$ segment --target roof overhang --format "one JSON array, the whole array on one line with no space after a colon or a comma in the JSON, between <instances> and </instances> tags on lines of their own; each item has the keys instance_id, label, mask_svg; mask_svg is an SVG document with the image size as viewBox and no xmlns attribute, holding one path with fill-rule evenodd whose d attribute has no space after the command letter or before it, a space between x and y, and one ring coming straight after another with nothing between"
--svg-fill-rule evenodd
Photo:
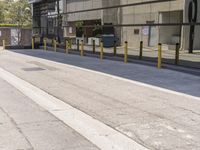
<instances>
[{"instance_id":1,"label":"roof overhang","mask_svg":"<svg viewBox=\"0 0 200 150\"><path fill-rule=\"evenodd\" d=\"M58 1L56 0L28 0L28 1L30 4L35 3L43 2L50 3Z\"/></svg>"},{"instance_id":2,"label":"roof overhang","mask_svg":"<svg viewBox=\"0 0 200 150\"><path fill-rule=\"evenodd\" d=\"M28 1L30 4L35 3L41 2L43 0L28 0Z\"/></svg>"}]
</instances>

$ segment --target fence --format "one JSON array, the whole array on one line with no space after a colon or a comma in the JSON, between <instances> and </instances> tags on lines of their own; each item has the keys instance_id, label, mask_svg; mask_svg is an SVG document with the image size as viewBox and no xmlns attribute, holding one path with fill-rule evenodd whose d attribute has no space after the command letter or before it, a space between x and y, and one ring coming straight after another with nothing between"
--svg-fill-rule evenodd
<instances>
[{"instance_id":1,"label":"fence","mask_svg":"<svg viewBox=\"0 0 200 150\"><path fill-rule=\"evenodd\" d=\"M32 30L30 29L19 29L16 27L0 27L0 46L3 46L3 40L5 41L5 45L8 46L16 46L21 45L26 46L30 46L31 44Z\"/></svg>"}]
</instances>

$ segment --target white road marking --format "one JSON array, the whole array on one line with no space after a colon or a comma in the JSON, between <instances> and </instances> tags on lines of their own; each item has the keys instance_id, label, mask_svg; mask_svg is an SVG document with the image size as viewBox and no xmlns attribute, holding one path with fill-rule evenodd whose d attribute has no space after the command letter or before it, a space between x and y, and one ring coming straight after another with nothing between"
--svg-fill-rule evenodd
<instances>
[{"instance_id":1,"label":"white road marking","mask_svg":"<svg viewBox=\"0 0 200 150\"><path fill-rule=\"evenodd\" d=\"M6 81L20 91L39 105L61 120L76 131L86 138L98 147L103 150L148 150L145 147L110 127L97 120L77 109L67 104L42 90L23 80L1 68L0 69L0 77Z\"/></svg>"}]
</instances>

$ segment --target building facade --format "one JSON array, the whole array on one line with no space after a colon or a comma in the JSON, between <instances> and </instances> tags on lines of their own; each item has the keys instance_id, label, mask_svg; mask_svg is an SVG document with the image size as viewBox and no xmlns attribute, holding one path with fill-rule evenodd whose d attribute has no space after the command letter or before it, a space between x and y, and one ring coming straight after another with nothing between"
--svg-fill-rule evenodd
<instances>
[{"instance_id":1,"label":"building facade","mask_svg":"<svg viewBox=\"0 0 200 150\"><path fill-rule=\"evenodd\" d=\"M55 38L59 40L63 38L62 26L61 22L62 22L60 13L63 13L63 5L62 0L29 0L29 4L30 2L32 5L33 23L33 36L41 37L41 41L43 37L51 38Z\"/></svg>"},{"instance_id":2,"label":"building facade","mask_svg":"<svg viewBox=\"0 0 200 150\"><path fill-rule=\"evenodd\" d=\"M150 0L61 0L59 5L62 10L62 23L58 23L57 18L54 18L56 24L51 25L50 16L45 20L49 20L45 22L43 21L46 19L41 19L43 15L39 14L41 22L36 25L41 26L37 29L44 30L49 34L49 30L52 28L58 27L58 24L62 24L60 28L61 28L59 33L57 29L52 31L52 35L57 35L62 33L61 37L65 38L78 36L77 33L80 27L86 42L88 42L88 38L96 36L100 34L104 34L104 30L95 34L97 30L98 25L116 25L110 34L114 34L117 38L120 45L125 41L128 41L131 47L138 47L141 40L143 41L145 46L153 47L157 45L158 42L165 44L169 49L175 45L176 43L180 43L182 49L189 49L191 42L191 38L193 38L192 43L194 49L200 49L200 44L198 41L199 37L200 27L196 25L194 28L195 34L192 33L191 26L184 26L179 24L184 23L188 23L192 21L189 18L190 12L192 12L192 16L195 16L195 12L197 13L197 17L195 21L198 22L200 21L200 12L197 10L200 9L200 2L194 3L195 0L179 0L153 3L143 4ZM88 11L84 12L70 13L75 11L86 10L99 8L121 5L133 4L134 3L138 5L133 6L113 8L107 9ZM36 2L33 2L33 13L36 9L36 5L41 5L45 3L48 10L49 1L41 0L36 0ZM165 24L165 26L158 26L158 24ZM56 0L52 1L56 6ZM131 26L122 26L124 25L133 25ZM45 15L49 14L49 10ZM198 6L196 8L194 4ZM83 29L82 26L86 26Z\"/></svg>"},{"instance_id":3,"label":"building facade","mask_svg":"<svg viewBox=\"0 0 200 150\"><path fill-rule=\"evenodd\" d=\"M150 23L157 24L170 24L189 23L189 5L195 1L196 0L175 0L177 1L163 2L157 3L132 7L122 8L122 24L146 24ZM130 43L134 46L138 45L139 41L143 40L146 46L155 46L158 42L168 45L169 49L177 43L180 43L182 49L189 49L190 33L190 26L171 25L165 26L144 26L131 28L129 27L122 29L122 40L133 41ZM200 49L200 45L198 41L199 37L200 26L196 26L195 31L193 37L194 37L193 48L196 49ZM196 14L197 12L197 18L196 22L200 22L200 11L198 11L200 8L200 2L196 1L197 3ZM132 0L125 1L121 0L121 4L125 4L133 2ZM194 7L192 10L194 16L195 9ZM139 32L134 32L137 30Z\"/></svg>"}]
</instances>

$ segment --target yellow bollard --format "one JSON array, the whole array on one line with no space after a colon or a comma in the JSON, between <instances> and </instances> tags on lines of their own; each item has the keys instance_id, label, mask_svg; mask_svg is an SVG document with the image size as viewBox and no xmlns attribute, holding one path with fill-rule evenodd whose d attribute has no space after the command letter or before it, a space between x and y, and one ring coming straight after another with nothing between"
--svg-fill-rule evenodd
<instances>
[{"instance_id":1,"label":"yellow bollard","mask_svg":"<svg viewBox=\"0 0 200 150\"><path fill-rule=\"evenodd\" d=\"M52 47L54 47L54 39L52 39L51 44Z\"/></svg>"},{"instance_id":2,"label":"yellow bollard","mask_svg":"<svg viewBox=\"0 0 200 150\"><path fill-rule=\"evenodd\" d=\"M57 52L57 42L54 38L54 51Z\"/></svg>"},{"instance_id":3,"label":"yellow bollard","mask_svg":"<svg viewBox=\"0 0 200 150\"><path fill-rule=\"evenodd\" d=\"M104 56L103 52L104 53L103 45L103 41L101 41L100 46L100 58L102 61L103 58L103 54Z\"/></svg>"},{"instance_id":4,"label":"yellow bollard","mask_svg":"<svg viewBox=\"0 0 200 150\"><path fill-rule=\"evenodd\" d=\"M124 63L127 63L128 61L128 43L129 42L125 41L124 54Z\"/></svg>"},{"instance_id":5,"label":"yellow bollard","mask_svg":"<svg viewBox=\"0 0 200 150\"><path fill-rule=\"evenodd\" d=\"M69 53L68 48L68 46L69 44L67 40L65 42L65 53L68 54Z\"/></svg>"},{"instance_id":6,"label":"yellow bollard","mask_svg":"<svg viewBox=\"0 0 200 150\"><path fill-rule=\"evenodd\" d=\"M160 42L158 45L158 61L157 68L160 69L161 69L162 65L162 44Z\"/></svg>"},{"instance_id":7,"label":"yellow bollard","mask_svg":"<svg viewBox=\"0 0 200 150\"><path fill-rule=\"evenodd\" d=\"M175 55L175 65L179 65L179 51L180 47L179 43L176 43L176 48L175 52L176 50Z\"/></svg>"},{"instance_id":8,"label":"yellow bollard","mask_svg":"<svg viewBox=\"0 0 200 150\"><path fill-rule=\"evenodd\" d=\"M84 44L82 39L81 42L81 56L84 56Z\"/></svg>"},{"instance_id":9,"label":"yellow bollard","mask_svg":"<svg viewBox=\"0 0 200 150\"><path fill-rule=\"evenodd\" d=\"M78 38L77 40L77 49L79 52L80 48L80 43Z\"/></svg>"},{"instance_id":10,"label":"yellow bollard","mask_svg":"<svg viewBox=\"0 0 200 150\"><path fill-rule=\"evenodd\" d=\"M115 57L117 53L116 40L114 40L114 41L114 55Z\"/></svg>"},{"instance_id":11,"label":"yellow bollard","mask_svg":"<svg viewBox=\"0 0 200 150\"><path fill-rule=\"evenodd\" d=\"M72 40L70 38L69 43L69 48L72 49Z\"/></svg>"},{"instance_id":12,"label":"yellow bollard","mask_svg":"<svg viewBox=\"0 0 200 150\"><path fill-rule=\"evenodd\" d=\"M32 49L35 49L35 40L36 39L32 38Z\"/></svg>"},{"instance_id":13,"label":"yellow bollard","mask_svg":"<svg viewBox=\"0 0 200 150\"><path fill-rule=\"evenodd\" d=\"M142 60L143 52L143 41L140 41L140 48L139 59Z\"/></svg>"},{"instance_id":14,"label":"yellow bollard","mask_svg":"<svg viewBox=\"0 0 200 150\"><path fill-rule=\"evenodd\" d=\"M46 39L43 40L44 44L44 50L47 50L47 44Z\"/></svg>"},{"instance_id":15,"label":"yellow bollard","mask_svg":"<svg viewBox=\"0 0 200 150\"><path fill-rule=\"evenodd\" d=\"M93 42L92 41L93 45L93 53L95 53L96 49L95 40L92 40Z\"/></svg>"},{"instance_id":16,"label":"yellow bollard","mask_svg":"<svg viewBox=\"0 0 200 150\"><path fill-rule=\"evenodd\" d=\"M5 50L5 40L3 40L3 50Z\"/></svg>"}]
</instances>

